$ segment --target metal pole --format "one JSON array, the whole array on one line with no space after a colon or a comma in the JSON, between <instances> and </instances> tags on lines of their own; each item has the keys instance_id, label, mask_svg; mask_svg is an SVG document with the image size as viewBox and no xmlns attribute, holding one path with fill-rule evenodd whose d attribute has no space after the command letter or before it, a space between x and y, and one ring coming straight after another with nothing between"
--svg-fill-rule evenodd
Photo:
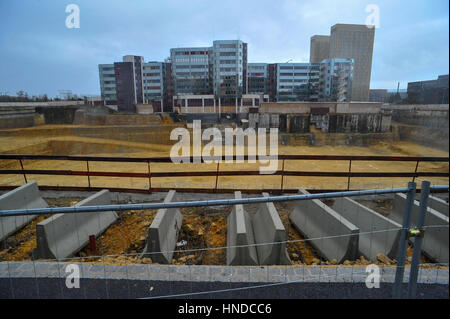
<instances>
[{"instance_id":1,"label":"metal pole","mask_svg":"<svg viewBox=\"0 0 450 319\"><path fill-rule=\"evenodd\" d=\"M349 168L348 173L349 171L348 181L348 185L347 190L350 190L350 182L351 176L350 178L352 164L352 160L350 160L349 163Z\"/></svg>"},{"instance_id":2,"label":"metal pole","mask_svg":"<svg viewBox=\"0 0 450 319\"><path fill-rule=\"evenodd\" d=\"M86 163L87 167L86 165L88 176L87 174L88 182L88 187L91 188L90 178L89 169L89 161L86 161Z\"/></svg>"},{"instance_id":3,"label":"metal pole","mask_svg":"<svg viewBox=\"0 0 450 319\"><path fill-rule=\"evenodd\" d=\"M281 202L316 199L348 197L356 196L377 195L395 193L405 193L410 190L406 187L401 188L383 189L376 189L356 191L347 191L324 193L293 195L287 195L264 197L260 197L237 199L223 199L213 200L191 201L174 202L166 203L155 203L127 204L87 206L56 207L54 208L34 208L7 210L0 210L0 217L8 216L37 215L64 213L78 213L108 211L145 210L165 208L207 207L214 206L232 205L256 203ZM443 185L439 186L433 186L429 189L436 190L449 190L449 185Z\"/></svg>"},{"instance_id":4,"label":"metal pole","mask_svg":"<svg viewBox=\"0 0 450 319\"><path fill-rule=\"evenodd\" d=\"M405 211L403 217L403 223L399 245L395 281L393 289L393 298L397 298L397 299L401 297L401 291L403 282L406 254L408 243L407 233L410 226L411 214L413 206L415 196L416 192L416 183L410 181L408 184L407 201L406 199Z\"/></svg>"},{"instance_id":5,"label":"metal pole","mask_svg":"<svg viewBox=\"0 0 450 319\"><path fill-rule=\"evenodd\" d=\"M23 164L21 159L19 159L20 165L23 172L24 169ZM25 172L23 175L24 176L25 184L27 184L27 180Z\"/></svg>"},{"instance_id":6,"label":"metal pole","mask_svg":"<svg viewBox=\"0 0 450 319\"><path fill-rule=\"evenodd\" d=\"M421 192L419 214L416 226L416 232L414 235L414 247L411 266L409 279L408 290L408 299L416 299L417 283L418 273L422 246L423 240L423 227L425 223L426 214L428 205L428 198L430 190L430 181L422 181Z\"/></svg>"},{"instance_id":7,"label":"metal pole","mask_svg":"<svg viewBox=\"0 0 450 319\"><path fill-rule=\"evenodd\" d=\"M415 173L416 174L418 169L419 163L419 161L417 161L415 168L414 174ZM413 177L413 180L411 181L415 182L416 176L415 174Z\"/></svg>"},{"instance_id":8,"label":"metal pole","mask_svg":"<svg viewBox=\"0 0 450 319\"><path fill-rule=\"evenodd\" d=\"M150 161L147 162L148 166L148 172L149 188L149 192L151 193L152 186L151 183L151 174Z\"/></svg>"}]
</instances>

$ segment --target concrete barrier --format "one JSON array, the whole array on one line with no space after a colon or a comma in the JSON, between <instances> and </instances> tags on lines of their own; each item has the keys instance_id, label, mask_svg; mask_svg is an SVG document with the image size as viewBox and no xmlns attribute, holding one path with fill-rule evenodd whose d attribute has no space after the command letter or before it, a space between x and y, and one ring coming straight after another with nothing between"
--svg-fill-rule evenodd
<instances>
[{"instance_id":1,"label":"concrete barrier","mask_svg":"<svg viewBox=\"0 0 450 319\"><path fill-rule=\"evenodd\" d=\"M449 215L449 204L444 200L440 198L430 195L429 194L428 201L428 207L429 207L435 210L448 217ZM415 200L420 202L420 193L419 193L417 194L416 195Z\"/></svg>"},{"instance_id":2,"label":"concrete barrier","mask_svg":"<svg viewBox=\"0 0 450 319\"><path fill-rule=\"evenodd\" d=\"M422 249L424 254L430 258L440 263L449 263L449 218L443 214L429 207L428 206L425 221L425 226L444 226L442 227L436 227L426 228L425 231ZM402 223L405 205L407 196L404 194L399 193L394 196L393 208L391 213L388 217L392 219L398 223ZM415 226L418 218L420 201L414 201L414 206L411 218L411 226Z\"/></svg>"},{"instance_id":3,"label":"concrete barrier","mask_svg":"<svg viewBox=\"0 0 450 319\"><path fill-rule=\"evenodd\" d=\"M0 196L0 209L8 210L11 209L36 208L44 208L48 207L47 203L41 198L37 184L34 182L30 182L26 184ZM0 242L9 236L14 233L36 217L36 215L25 215L27 216L22 216L0 217Z\"/></svg>"},{"instance_id":4,"label":"concrete barrier","mask_svg":"<svg viewBox=\"0 0 450 319\"><path fill-rule=\"evenodd\" d=\"M303 236L311 239L316 238L345 235L341 237L317 239L308 242L322 254L326 258L330 260L335 259L339 262L357 259L358 255L359 228L331 208L326 205L319 200L302 200L296 202L296 207L289 217L294 226ZM300 194L309 194L306 190L301 189Z\"/></svg>"},{"instance_id":5,"label":"concrete barrier","mask_svg":"<svg viewBox=\"0 0 450 319\"><path fill-rule=\"evenodd\" d=\"M260 265L290 265L291 262L286 249L287 232L283 224L273 203L269 202L267 203L261 203L257 212L252 218L252 224L254 232L255 241L257 245L257 254ZM282 242L284 243L263 245L260 244L271 243L274 242ZM266 197L269 196L266 192L262 194Z\"/></svg>"},{"instance_id":6,"label":"concrete barrier","mask_svg":"<svg viewBox=\"0 0 450 319\"><path fill-rule=\"evenodd\" d=\"M342 216L360 229L359 242L359 253L363 255L370 260L377 261L377 254L383 254L391 258L396 258L400 236L400 231L401 225L364 206L349 198L335 198L332 208ZM378 232L376 231L389 230L385 232Z\"/></svg>"},{"instance_id":7,"label":"concrete barrier","mask_svg":"<svg viewBox=\"0 0 450 319\"><path fill-rule=\"evenodd\" d=\"M448 203L444 200L440 198L432 196L429 196L428 201L428 206L433 209L446 216L449 217L449 203Z\"/></svg>"},{"instance_id":8,"label":"concrete barrier","mask_svg":"<svg viewBox=\"0 0 450 319\"><path fill-rule=\"evenodd\" d=\"M179 232L181 228L183 217L178 208L170 208L168 209L159 209L149 229L147 243L141 256L151 258L154 263L170 264L172 260ZM176 191L172 190L168 192L168 193L164 201L166 203L173 201L175 197Z\"/></svg>"},{"instance_id":9,"label":"concrete barrier","mask_svg":"<svg viewBox=\"0 0 450 319\"><path fill-rule=\"evenodd\" d=\"M226 255L227 261L227 265L258 265L258 260L256 246L238 247L235 246L254 245L255 243L253 229L250 215L244 209L243 205L235 205L232 211L227 218L227 251ZM241 192L237 191L235 194L235 199L241 199Z\"/></svg>"},{"instance_id":10,"label":"concrete barrier","mask_svg":"<svg viewBox=\"0 0 450 319\"><path fill-rule=\"evenodd\" d=\"M112 224L118 217L114 211L109 211L105 212L98 212L57 214L41 222L36 225L36 234L37 246L33 253L33 258L37 259L41 258L48 259L62 259L72 256L83 248L89 241L89 236L93 235L98 236ZM111 204L111 198L109 190L103 190L79 202L74 206L82 206L105 205Z\"/></svg>"}]
</instances>

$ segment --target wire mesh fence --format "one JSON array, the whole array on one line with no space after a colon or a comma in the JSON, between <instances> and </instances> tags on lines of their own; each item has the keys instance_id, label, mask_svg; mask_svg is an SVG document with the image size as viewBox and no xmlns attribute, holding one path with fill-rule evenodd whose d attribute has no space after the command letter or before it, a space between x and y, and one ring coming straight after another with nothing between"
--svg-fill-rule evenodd
<instances>
[{"instance_id":1,"label":"wire mesh fence","mask_svg":"<svg viewBox=\"0 0 450 319\"><path fill-rule=\"evenodd\" d=\"M218 200L137 204L125 204L86 206L77 213L61 207L73 206L81 198L66 198L52 201L47 199L55 209L41 210L39 216L2 241L0 248L0 295L9 298L29 297L34 298L174 298L263 298L338 297L348 294L353 297L392 297L396 282L409 283L411 273L416 273L417 293L413 297L441 297L448 293L448 215L428 208L427 217L433 215L442 219L427 218L421 230L424 234L419 263L412 265L416 238L410 234L414 227L394 221L404 215L409 197L401 201L396 193L412 191L410 187L367 191L242 198ZM262 214L261 206L273 204L280 223L279 228L284 230L284 237L275 241L256 241L245 244L233 244L230 240L230 216L236 206L245 204L245 212L252 216ZM76 237L70 237L77 250L57 258L37 258L36 251L39 235L36 229L38 224L55 220L53 213L73 215L71 227ZM149 229L158 219L158 213L167 211L180 208L183 219L173 245L160 246L158 250L143 252L150 240ZM280 258L271 263L231 265L226 252L255 249L260 259L264 251L260 248L269 249L272 255L287 253L289 263L279 264ZM82 218L90 214L103 231L94 238L81 222ZM2 209L0 221L3 230L6 218L19 218L38 211L8 210ZM102 228L104 221L98 212L118 211L118 219ZM55 251L65 251L64 236L53 242ZM156 255L168 254L172 257L167 264L157 263ZM54 232L46 240L57 239L58 225L53 223L49 229ZM416 215L422 201L410 208L412 215ZM292 215L306 212L300 223ZM432 190L448 190L448 186L433 186ZM399 267L404 271L402 278L398 278ZM400 254L404 254L404 263L398 261ZM405 250L401 251L401 241L406 242ZM397 218L392 215L397 208Z\"/></svg>"}]
</instances>

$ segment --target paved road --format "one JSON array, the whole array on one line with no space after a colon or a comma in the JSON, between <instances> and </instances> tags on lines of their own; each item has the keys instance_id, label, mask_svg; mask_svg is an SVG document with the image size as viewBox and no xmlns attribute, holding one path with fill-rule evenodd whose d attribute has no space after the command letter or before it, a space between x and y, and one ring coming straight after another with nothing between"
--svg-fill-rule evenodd
<instances>
[{"instance_id":1,"label":"paved road","mask_svg":"<svg viewBox=\"0 0 450 319\"><path fill-rule=\"evenodd\" d=\"M0 298L141 298L153 296L180 294L202 291L206 291L262 285L265 283L244 283L234 282L230 283L218 282L191 282L169 281L128 280L120 279L81 279L79 289L68 289L65 285L65 279L51 278L0 278ZM392 292L392 283L382 283L380 289L367 289L364 283L291 283L278 286L272 286L261 288L237 290L230 292L210 293L178 297L183 299L212 298L229 299L264 298L268 299L287 298L359 298L368 299L391 298ZM418 298L449 298L449 286L438 284L418 284ZM404 293L406 297L406 284Z\"/></svg>"}]
</instances>

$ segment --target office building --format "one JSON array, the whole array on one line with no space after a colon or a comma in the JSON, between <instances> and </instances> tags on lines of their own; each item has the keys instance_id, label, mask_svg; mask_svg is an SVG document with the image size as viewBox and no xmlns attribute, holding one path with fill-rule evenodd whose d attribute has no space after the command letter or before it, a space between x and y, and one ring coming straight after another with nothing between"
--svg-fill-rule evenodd
<instances>
[{"instance_id":1,"label":"office building","mask_svg":"<svg viewBox=\"0 0 450 319\"><path fill-rule=\"evenodd\" d=\"M408 101L409 103L418 104L449 104L449 74L445 75L441 75L435 80L411 82L408 83L407 91Z\"/></svg>"},{"instance_id":2,"label":"office building","mask_svg":"<svg viewBox=\"0 0 450 319\"><path fill-rule=\"evenodd\" d=\"M210 67L210 54L211 48L207 47L198 47L196 48L181 48L171 49L172 72L172 76L174 88L174 92L176 95L197 94L212 94L212 77Z\"/></svg>"},{"instance_id":3,"label":"office building","mask_svg":"<svg viewBox=\"0 0 450 319\"><path fill-rule=\"evenodd\" d=\"M251 94L269 94L269 80L268 63L248 63L247 68L247 92Z\"/></svg>"},{"instance_id":4,"label":"office building","mask_svg":"<svg viewBox=\"0 0 450 319\"><path fill-rule=\"evenodd\" d=\"M389 99L389 93L387 89L370 89L369 94L369 101L372 102L376 102L387 103Z\"/></svg>"},{"instance_id":5,"label":"office building","mask_svg":"<svg viewBox=\"0 0 450 319\"><path fill-rule=\"evenodd\" d=\"M352 92L352 101L369 101L369 93L373 51L375 28L369 28L365 25L341 24L336 24L331 28L330 43L330 53L329 58L334 58L353 59L354 63L353 71Z\"/></svg>"},{"instance_id":6,"label":"office building","mask_svg":"<svg viewBox=\"0 0 450 319\"><path fill-rule=\"evenodd\" d=\"M105 104L111 105L115 105L117 103L116 86L116 81L115 77L114 64L99 64L99 74L100 84L101 96Z\"/></svg>"},{"instance_id":7,"label":"office building","mask_svg":"<svg viewBox=\"0 0 450 319\"><path fill-rule=\"evenodd\" d=\"M246 87L244 73L247 67L246 63L247 59L247 44L246 44L239 40L219 40L213 42L212 55L212 65L214 95L223 99L228 100L241 98L245 91L244 87Z\"/></svg>"},{"instance_id":8,"label":"office building","mask_svg":"<svg viewBox=\"0 0 450 319\"><path fill-rule=\"evenodd\" d=\"M347 102L351 102L353 69L353 59L325 59L320 64L319 96L319 101Z\"/></svg>"},{"instance_id":9,"label":"office building","mask_svg":"<svg viewBox=\"0 0 450 319\"><path fill-rule=\"evenodd\" d=\"M278 63L276 66L276 101L317 101L319 88L320 63Z\"/></svg>"},{"instance_id":10,"label":"office building","mask_svg":"<svg viewBox=\"0 0 450 319\"><path fill-rule=\"evenodd\" d=\"M329 59L330 51L330 36L320 35L313 35L315 36L311 37L310 44L310 63L319 63L323 61L324 60Z\"/></svg>"}]
</instances>

